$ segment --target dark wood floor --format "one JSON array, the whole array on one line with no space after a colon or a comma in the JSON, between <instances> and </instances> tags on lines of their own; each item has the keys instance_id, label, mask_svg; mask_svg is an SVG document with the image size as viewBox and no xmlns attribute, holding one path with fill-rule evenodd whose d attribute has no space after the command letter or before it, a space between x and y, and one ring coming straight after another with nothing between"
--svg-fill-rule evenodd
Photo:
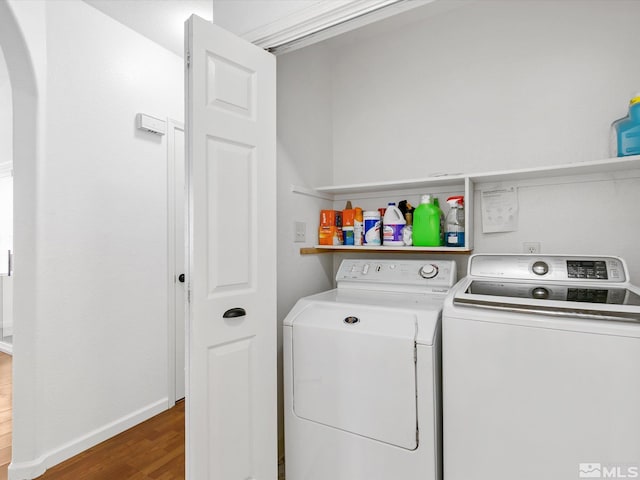
<instances>
[{"instance_id":1,"label":"dark wood floor","mask_svg":"<svg viewBox=\"0 0 640 480\"><path fill-rule=\"evenodd\" d=\"M185 467L184 400L174 407L52 468L37 480L177 480L185 478Z\"/></svg>"},{"instance_id":2,"label":"dark wood floor","mask_svg":"<svg viewBox=\"0 0 640 480\"><path fill-rule=\"evenodd\" d=\"M174 407L50 469L37 480L184 480L185 456L185 406L183 400ZM12 357L0 352L0 480L7 480L7 469L11 456L12 410L11 406L12 390Z\"/></svg>"},{"instance_id":3,"label":"dark wood floor","mask_svg":"<svg viewBox=\"0 0 640 480\"><path fill-rule=\"evenodd\" d=\"M184 401L180 401L172 408L50 469L36 480L184 480L185 460L185 408ZM12 411L11 405L12 391L12 357L0 352L0 480L7 480L7 468L11 458ZM279 467L279 479L284 480L284 465L281 460Z\"/></svg>"}]
</instances>

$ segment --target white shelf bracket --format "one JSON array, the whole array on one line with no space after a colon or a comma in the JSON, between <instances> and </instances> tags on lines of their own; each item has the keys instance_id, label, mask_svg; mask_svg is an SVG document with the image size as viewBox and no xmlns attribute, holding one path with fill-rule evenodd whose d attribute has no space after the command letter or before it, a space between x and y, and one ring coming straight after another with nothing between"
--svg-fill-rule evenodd
<instances>
[{"instance_id":1,"label":"white shelf bracket","mask_svg":"<svg viewBox=\"0 0 640 480\"><path fill-rule=\"evenodd\" d=\"M333 201L334 199L333 195L322 193L310 188L295 185L291 184L290 188L290 192L308 196L309 196L326 200Z\"/></svg>"}]
</instances>

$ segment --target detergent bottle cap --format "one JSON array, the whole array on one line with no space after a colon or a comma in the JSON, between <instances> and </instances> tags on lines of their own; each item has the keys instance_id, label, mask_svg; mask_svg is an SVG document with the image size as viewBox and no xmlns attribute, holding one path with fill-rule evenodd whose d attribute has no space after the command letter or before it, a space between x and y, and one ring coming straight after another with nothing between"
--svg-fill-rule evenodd
<instances>
[{"instance_id":1,"label":"detergent bottle cap","mask_svg":"<svg viewBox=\"0 0 640 480\"><path fill-rule=\"evenodd\" d=\"M637 103L640 103L640 91L633 94L632 93L632 97L630 101L630 105L633 105Z\"/></svg>"},{"instance_id":2,"label":"detergent bottle cap","mask_svg":"<svg viewBox=\"0 0 640 480\"><path fill-rule=\"evenodd\" d=\"M429 194L423 194L421 198L421 204L427 204L431 203L431 195Z\"/></svg>"}]
</instances>

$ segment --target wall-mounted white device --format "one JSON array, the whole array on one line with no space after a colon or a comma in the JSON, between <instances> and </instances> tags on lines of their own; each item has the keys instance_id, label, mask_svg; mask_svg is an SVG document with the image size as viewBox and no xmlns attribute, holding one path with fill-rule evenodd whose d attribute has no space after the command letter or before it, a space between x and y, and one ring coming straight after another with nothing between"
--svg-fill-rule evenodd
<instances>
[{"instance_id":1,"label":"wall-mounted white device","mask_svg":"<svg viewBox=\"0 0 640 480\"><path fill-rule=\"evenodd\" d=\"M165 135L166 131L166 121L144 114L138 113L136 117L136 125L138 129L158 135Z\"/></svg>"}]
</instances>

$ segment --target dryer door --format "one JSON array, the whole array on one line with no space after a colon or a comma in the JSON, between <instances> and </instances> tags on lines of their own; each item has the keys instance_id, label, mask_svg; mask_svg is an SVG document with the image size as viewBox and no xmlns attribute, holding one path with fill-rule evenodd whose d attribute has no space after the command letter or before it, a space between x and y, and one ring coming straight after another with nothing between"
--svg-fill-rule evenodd
<instances>
[{"instance_id":1,"label":"dryer door","mask_svg":"<svg viewBox=\"0 0 640 480\"><path fill-rule=\"evenodd\" d=\"M293 322L293 383L294 411L299 417L410 450L417 448L416 430L417 424L415 353L416 316L410 313L358 305L348 306L336 306L328 304L316 304L308 307Z\"/></svg>"}]
</instances>

